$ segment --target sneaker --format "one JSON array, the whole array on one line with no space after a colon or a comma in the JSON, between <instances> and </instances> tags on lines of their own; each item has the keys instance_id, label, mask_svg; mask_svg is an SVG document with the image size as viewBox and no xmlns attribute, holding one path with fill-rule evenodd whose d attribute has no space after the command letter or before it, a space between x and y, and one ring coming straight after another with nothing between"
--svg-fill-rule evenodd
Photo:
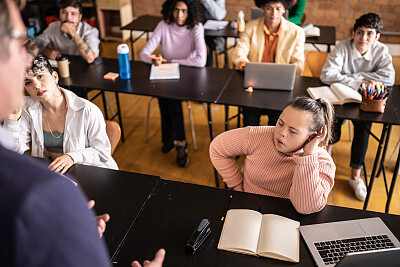
<instances>
[{"instance_id":1,"label":"sneaker","mask_svg":"<svg viewBox=\"0 0 400 267\"><path fill-rule=\"evenodd\" d=\"M175 146L173 142L167 142L169 143L164 143L161 150L163 154L164 153L165 154L171 151L175 148Z\"/></svg>"},{"instance_id":2,"label":"sneaker","mask_svg":"<svg viewBox=\"0 0 400 267\"><path fill-rule=\"evenodd\" d=\"M350 177L349 181L349 185L351 186L355 193L356 198L364 202L367 194L367 189L363 181L360 177Z\"/></svg>"},{"instance_id":3,"label":"sneaker","mask_svg":"<svg viewBox=\"0 0 400 267\"><path fill-rule=\"evenodd\" d=\"M177 155L176 162L178 166L183 168L184 167L188 166L189 162L188 153L188 145L186 141L176 141L176 145Z\"/></svg>"}]
</instances>

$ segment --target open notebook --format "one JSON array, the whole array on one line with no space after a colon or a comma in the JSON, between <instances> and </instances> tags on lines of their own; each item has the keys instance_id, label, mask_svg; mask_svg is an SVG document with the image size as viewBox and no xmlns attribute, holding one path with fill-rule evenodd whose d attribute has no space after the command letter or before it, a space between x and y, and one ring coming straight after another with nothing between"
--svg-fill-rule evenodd
<instances>
[{"instance_id":1,"label":"open notebook","mask_svg":"<svg viewBox=\"0 0 400 267\"><path fill-rule=\"evenodd\" d=\"M175 79L179 79L180 77L179 64L177 63L164 63L166 64L161 64L158 66L152 65L149 79L152 80L162 80Z\"/></svg>"},{"instance_id":2,"label":"open notebook","mask_svg":"<svg viewBox=\"0 0 400 267\"><path fill-rule=\"evenodd\" d=\"M247 209L230 209L227 213L218 246L218 249L227 251L271 258L293 262L299 262L299 231L300 223L296 221L278 215L270 214L262 214L256 211Z\"/></svg>"}]
</instances>

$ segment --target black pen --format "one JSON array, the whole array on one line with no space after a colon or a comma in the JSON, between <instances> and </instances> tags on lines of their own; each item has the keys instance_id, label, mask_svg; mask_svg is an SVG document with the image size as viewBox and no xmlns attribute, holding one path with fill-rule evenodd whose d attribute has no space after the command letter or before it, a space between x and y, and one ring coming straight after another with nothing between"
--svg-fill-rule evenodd
<instances>
[{"instance_id":1,"label":"black pen","mask_svg":"<svg viewBox=\"0 0 400 267\"><path fill-rule=\"evenodd\" d=\"M225 215L227 212L229 207L233 196L231 195L230 195L228 203L225 210L226 210ZM225 218L223 215L221 218L221 220L222 222Z\"/></svg>"}]
</instances>

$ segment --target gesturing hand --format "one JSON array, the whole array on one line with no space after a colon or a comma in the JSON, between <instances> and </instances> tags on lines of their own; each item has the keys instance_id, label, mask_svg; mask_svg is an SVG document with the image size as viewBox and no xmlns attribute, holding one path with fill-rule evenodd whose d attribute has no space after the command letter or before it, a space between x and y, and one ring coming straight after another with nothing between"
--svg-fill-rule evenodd
<instances>
[{"instance_id":1,"label":"gesturing hand","mask_svg":"<svg viewBox=\"0 0 400 267\"><path fill-rule=\"evenodd\" d=\"M71 38L76 34L76 30L74 24L73 24L69 22L66 22L62 24L60 30L63 34L64 33L68 34Z\"/></svg>"},{"instance_id":2,"label":"gesturing hand","mask_svg":"<svg viewBox=\"0 0 400 267\"><path fill-rule=\"evenodd\" d=\"M164 249L159 249L155 255L155 258L151 261L145 260L143 263L143 267L161 267L163 263L165 256L166 253ZM133 261L132 263L132 267L142 267L138 261Z\"/></svg>"},{"instance_id":3,"label":"gesturing hand","mask_svg":"<svg viewBox=\"0 0 400 267\"><path fill-rule=\"evenodd\" d=\"M156 66L157 66L161 65L164 59L163 58L161 54L160 54L154 59L152 59L152 63Z\"/></svg>"},{"instance_id":4,"label":"gesturing hand","mask_svg":"<svg viewBox=\"0 0 400 267\"><path fill-rule=\"evenodd\" d=\"M97 227L100 238L101 238L106 229L106 224L110 219L110 217L108 213L96 216L97 222L98 223L98 227ZM94 200L90 200L88 203L89 209L91 209L95 206L95 202Z\"/></svg>"}]
</instances>

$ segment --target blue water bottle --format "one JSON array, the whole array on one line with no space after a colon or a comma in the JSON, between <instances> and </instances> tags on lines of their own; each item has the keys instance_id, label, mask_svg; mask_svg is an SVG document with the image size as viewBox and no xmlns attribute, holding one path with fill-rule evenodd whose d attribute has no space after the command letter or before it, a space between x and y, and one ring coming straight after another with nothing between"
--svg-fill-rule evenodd
<instances>
[{"instance_id":1,"label":"blue water bottle","mask_svg":"<svg viewBox=\"0 0 400 267\"><path fill-rule=\"evenodd\" d=\"M131 78L131 73L129 57L129 48L127 44L119 44L117 48L119 63L119 65L120 79L127 80Z\"/></svg>"}]
</instances>

